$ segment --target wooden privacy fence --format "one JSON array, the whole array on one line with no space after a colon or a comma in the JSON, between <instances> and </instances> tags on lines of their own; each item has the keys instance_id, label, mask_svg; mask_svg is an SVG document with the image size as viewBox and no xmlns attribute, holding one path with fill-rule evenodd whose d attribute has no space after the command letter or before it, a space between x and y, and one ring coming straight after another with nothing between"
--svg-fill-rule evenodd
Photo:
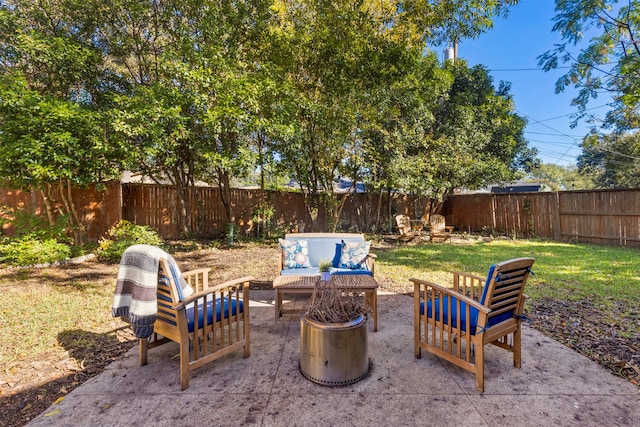
<instances>
[{"instance_id":1,"label":"wooden privacy fence","mask_svg":"<svg viewBox=\"0 0 640 427\"><path fill-rule=\"evenodd\" d=\"M123 184L113 182L105 184L73 189L72 196L82 222L86 225L88 241L96 241L105 235L109 228L122 219L141 225L147 225L155 229L164 238L178 238L180 233L175 212L178 201L175 189L167 185L143 184ZM247 235L254 232L255 226L253 219L255 208L260 204L274 207L274 215L271 221L272 225L286 231L297 229L311 230L325 230L328 226L327 215L321 203L313 219L306 208L304 195L300 193L256 190L233 189L231 193L231 200L236 218L237 232ZM190 209L187 220L194 235L208 237L225 233L228 222L218 187L193 187L189 193ZM389 198L371 194L351 194L341 214L339 227L343 230L371 231L376 225L379 210L382 223L388 220ZM42 198L38 191L27 191L0 189L0 206L6 206L12 209L22 209L38 215L45 215ZM395 194L391 200L393 212L413 213L417 206L411 197ZM4 224L1 232L6 235L13 235L16 231L12 224ZM60 206L60 200L53 200L53 206ZM380 199L383 203L378 207Z\"/></svg>"},{"instance_id":2,"label":"wooden privacy fence","mask_svg":"<svg viewBox=\"0 0 640 427\"><path fill-rule=\"evenodd\" d=\"M454 195L444 203L442 212L448 225L453 225L458 232L488 232L529 237L541 237L561 241L578 241L588 243L640 247L640 190L598 190L549 193L493 194ZM156 229L163 238L178 238L179 232L173 208L177 203L175 189L170 186L147 184L123 184L113 182L73 190L73 200L86 227L88 240L97 241L114 224L123 219L142 225L148 225ZM302 193L232 189L232 202L239 234L251 234L254 230L253 214L257 206L266 204L275 208L272 223L283 231L304 227L305 231L316 230L326 230L329 226L326 213L321 203L315 218L305 208L305 197ZM413 219L423 212L427 199L417 199L404 195L381 196L377 194L350 194L340 217L339 230L367 232L384 225L397 213L409 214ZM194 235L213 236L226 232L227 220L218 189L211 187L196 187L190 190L189 199L192 207L188 219ZM0 205L44 215L39 192L0 190ZM3 234L12 235L15 231L10 224L3 224Z\"/></svg>"},{"instance_id":3,"label":"wooden privacy fence","mask_svg":"<svg viewBox=\"0 0 640 427\"><path fill-rule=\"evenodd\" d=\"M100 237L114 224L122 218L122 189L119 182L110 182L98 185L91 185L87 188L73 190L72 198L78 212L80 220L86 227L86 234L89 239L95 241ZM41 194L36 191L29 191L0 189L0 207L5 206L13 210L21 209L27 212L46 217L46 214ZM15 231L13 224L4 223L0 234L13 235ZM52 205L58 208L61 204L60 198L54 190Z\"/></svg>"},{"instance_id":4,"label":"wooden privacy fence","mask_svg":"<svg viewBox=\"0 0 640 427\"><path fill-rule=\"evenodd\" d=\"M612 190L578 191L550 193L492 194L457 195L449 198L444 204L443 211L448 223L455 226L458 231L479 232L485 231L508 234L515 234L526 237L542 237L560 241L575 241L588 243L635 247L640 247L640 190Z\"/></svg>"},{"instance_id":5,"label":"wooden privacy fence","mask_svg":"<svg viewBox=\"0 0 640 427\"><path fill-rule=\"evenodd\" d=\"M231 200L238 230L242 234L247 235L253 232L255 225L253 218L256 207L266 205L274 207L274 215L271 221L271 225L287 231L296 230L312 231L312 224L314 230L326 230L329 225L326 211L322 202L312 218L305 205L305 197L302 193L261 190L232 189ZM179 234L176 218L173 217L175 210L170 208L178 203L174 188L170 186L139 184L122 184L122 218L138 224L149 225L155 229L165 238L176 238ZM191 208L187 222L191 225L194 235L211 236L225 232L228 221L222 202L219 188L211 187L193 187L189 195ZM340 216L339 230L369 231L375 228L380 196L374 194L350 194ZM408 212L414 205L413 199L404 195L392 195L392 211ZM383 196L380 208L382 222L386 220L389 207L389 199Z\"/></svg>"}]
</instances>

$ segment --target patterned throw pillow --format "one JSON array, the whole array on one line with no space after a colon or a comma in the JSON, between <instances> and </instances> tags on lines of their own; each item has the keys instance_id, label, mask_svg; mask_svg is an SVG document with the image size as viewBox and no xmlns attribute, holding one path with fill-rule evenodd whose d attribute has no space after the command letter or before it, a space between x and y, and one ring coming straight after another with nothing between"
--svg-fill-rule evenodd
<instances>
[{"instance_id":1,"label":"patterned throw pillow","mask_svg":"<svg viewBox=\"0 0 640 427\"><path fill-rule=\"evenodd\" d=\"M311 266L309 261L308 240L291 240L279 239L280 245L284 254L284 268L310 268Z\"/></svg>"},{"instance_id":2,"label":"patterned throw pillow","mask_svg":"<svg viewBox=\"0 0 640 427\"><path fill-rule=\"evenodd\" d=\"M357 269L366 269L366 265L365 263L370 249L371 241L365 242L348 242L342 241L342 252L340 260L340 267L356 270Z\"/></svg>"}]
</instances>

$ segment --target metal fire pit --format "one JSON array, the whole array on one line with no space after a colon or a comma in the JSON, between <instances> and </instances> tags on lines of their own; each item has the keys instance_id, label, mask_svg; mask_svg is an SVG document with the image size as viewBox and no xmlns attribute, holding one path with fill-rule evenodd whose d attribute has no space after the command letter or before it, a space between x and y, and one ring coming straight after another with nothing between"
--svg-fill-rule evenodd
<instances>
[{"instance_id":1,"label":"metal fire pit","mask_svg":"<svg viewBox=\"0 0 640 427\"><path fill-rule=\"evenodd\" d=\"M300 371L308 379L321 385L340 386L352 384L362 379L368 374L369 368L367 337L367 315L361 315L353 321L345 323L331 324L319 323L309 319L305 313L301 318L301 344Z\"/></svg>"}]
</instances>

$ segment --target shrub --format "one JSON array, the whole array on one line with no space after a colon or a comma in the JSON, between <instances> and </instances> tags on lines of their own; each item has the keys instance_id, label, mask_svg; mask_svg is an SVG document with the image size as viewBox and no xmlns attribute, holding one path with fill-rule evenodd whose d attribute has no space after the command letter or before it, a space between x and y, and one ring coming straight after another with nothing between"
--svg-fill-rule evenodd
<instances>
[{"instance_id":1,"label":"shrub","mask_svg":"<svg viewBox=\"0 0 640 427\"><path fill-rule=\"evenodd\" d=\"M54 240L60 243L71 243L71 239L68 234L70 227L70 222L69 215L58 215L55 220L55 224L50 224L45 216L37 215L31 211L28 211L22 208L14 209L7 206L0 206L0 225L5 224L12 224L15 228L15 237L19 239L24 237L41 239L41 241Z\"/></svg>"},{"instance_id":2,"label":"shrub","mask_svg":"<svg viewBox=\"0 0 640 427\"><path fill-rule=\"evenodd\" d=\"M100 240L97 255L100 260L106 262L118 262L122 256L123 252L130 246L136 244L146 244L158 246L163 246L163 241L156 231L150 227L137 225L125 220L121 220L108 231L108 236Z\"/></svg>"},{"instance_id":3,"label":"shrub","mask_svg":"<svg viewBox=\"0 0 640 427\"><path fill-rule=\"evenodd\" d=\"M54 262L70 258L71 253L71 249L67 244L61 243L52 238L42 239L34 235L27 235L19 238L10 240L5 244L0 246L0 252L2 255L2 261L12 265L24 266Z\"/></svg>"}]
</instances>

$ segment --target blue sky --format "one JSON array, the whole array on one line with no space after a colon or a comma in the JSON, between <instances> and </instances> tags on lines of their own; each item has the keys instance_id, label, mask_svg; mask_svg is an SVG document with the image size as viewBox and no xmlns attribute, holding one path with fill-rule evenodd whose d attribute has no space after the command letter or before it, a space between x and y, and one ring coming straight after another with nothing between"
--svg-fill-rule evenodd
<instances>
[{"instance_id":1,"label":"blue sky","mask_svg":"<svg viewBox=\"0 0 640 427\"><path fill-rule=\"evenodd\" d=\"M540 158L543 162L565 166L575 164L576 158L581 152L580 145L583 136L588 133L590 125L581 121L576 128L571 129L572 115L578 110L570 104L576 93L573 89L560 94L555 94L555 82L566 70L562 69L546 72L539 69L537 57L553 47L562 40L557 32L552 32L555 4L554 0L521 0L517 6L511 8L508 18L495 20L493 28L475 40L463 40L458 45L458 57L467 61L470 66L481 64L488 68L496 86L501 79L512 83L511 91L517 112L528 120L525 136L531 146L538 148ZM590 112L602 119L608 110L606 99L598 99L589 103Z\"/></svg>"}]
</instances>

